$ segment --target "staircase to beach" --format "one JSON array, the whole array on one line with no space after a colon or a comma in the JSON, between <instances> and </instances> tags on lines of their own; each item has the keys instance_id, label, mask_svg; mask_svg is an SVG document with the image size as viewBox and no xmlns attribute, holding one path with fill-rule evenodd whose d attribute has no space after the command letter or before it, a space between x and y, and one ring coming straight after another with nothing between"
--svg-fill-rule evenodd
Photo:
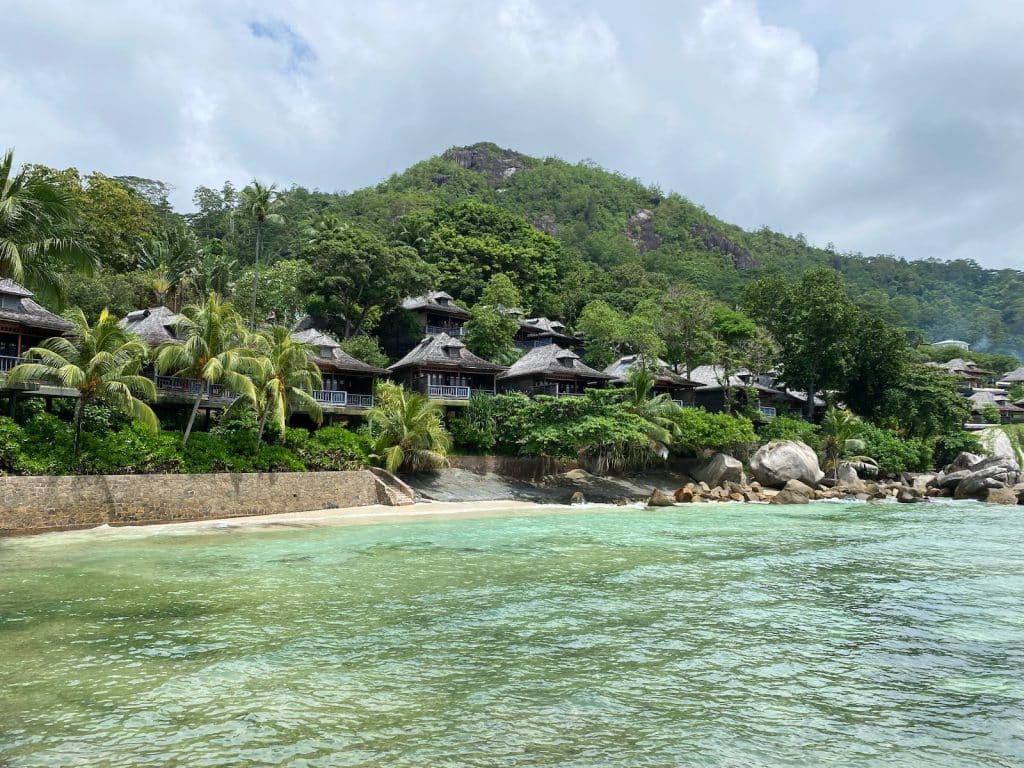
<instances>
[{"instance_id":1,"label":"staircase to beach","mask_svg":"<svg viewBox=\"0 0 1024 768\"><path fill-rule=\"evenodd\" d=\"M403 506L415 503L416 497L415 491L407 484L392 474L380 468L373 467L369 469L375 478L377 489L378 503L390 506Z\"/></svg>"}]
</instances>

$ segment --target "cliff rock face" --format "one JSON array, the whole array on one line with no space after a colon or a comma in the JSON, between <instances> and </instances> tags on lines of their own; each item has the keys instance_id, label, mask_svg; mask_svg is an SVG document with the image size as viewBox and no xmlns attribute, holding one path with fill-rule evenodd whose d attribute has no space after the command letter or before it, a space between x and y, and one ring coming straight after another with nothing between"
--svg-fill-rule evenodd
<instances>
[{"instance_id":1,"label":"cliff rock face","mask_svg":"<svg viewBox=\"0 0 1024 768\"><path fill-rule=\"evenodd\" d=\"M640 208L627 220L626 234L633 244L642 254L660 248L663 242L663 237L656 232L654 224L654 215L651 210Z\"/></svg>"},{"instance_id":2,"label":"cliff rock face","mask_svg":"<svg viewBox=\"0 0 1024 768\"><path fill-rule=\"evenodd\" d=\"M442 158L466 169L487 174L492 185L498 186L517 172L531 165L532 158L512 150L501 148L491 143L482 143L464 147L454 147L443 153Z\"/></svg>"},{"instance_id":3,"label":"cliff rock face","mask_svg":"<svg viewBox=\"0 0 1024 768\"><path fill-rule=\"evenodd\" d=\"M689 231L691 236L699 238L708 249L716 249L730 256L736 269L743 271L760 268L762 264L745 248L733 241L723 233L712 227L702 224L691 227Z\"/></svg>"}]
</instances>

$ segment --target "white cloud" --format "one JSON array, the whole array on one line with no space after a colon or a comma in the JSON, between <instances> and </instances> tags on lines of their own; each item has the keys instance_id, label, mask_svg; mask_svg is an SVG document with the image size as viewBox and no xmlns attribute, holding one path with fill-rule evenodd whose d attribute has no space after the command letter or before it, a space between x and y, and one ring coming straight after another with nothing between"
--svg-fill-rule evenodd
<instances>
[{"instance_id":1,"label":"white cloud","mask_svg":"<svg viewBox=\"0 0 1024 768\"><path fill-rule=\"evenodd\" d=\"M489 139L527 152L593 160L684 194L724 218L751 227L765 224L849 249L922 257L970 257L986 263L1024 267L1024 237L1016 210L1024 189L1024 54L1017 43L1024 31L1024 9L1015 4L977 6L952 0L890 6L877 0L826 11L817 3L729 0L625 4L603 0L502 0L492 3L450 0L368 3L260 2L156 4L96 2L85 5L26 0L5 13L5 45L0 48L0 146L16 146L19 160L163 178L179 186L175 202L187 206L193 186L258 178L334 190L361 187L451 145Z\"/></svg>"}]
</instances>

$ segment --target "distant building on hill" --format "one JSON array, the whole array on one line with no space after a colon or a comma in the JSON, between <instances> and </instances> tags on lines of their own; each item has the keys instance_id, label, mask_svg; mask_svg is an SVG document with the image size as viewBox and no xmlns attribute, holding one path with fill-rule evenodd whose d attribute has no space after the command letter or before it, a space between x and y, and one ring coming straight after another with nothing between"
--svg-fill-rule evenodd
<instances>
[{"instance_id":1,"label":"distant building on hill","mask_svg":"<svg viewBox=\"0 0 1024 768\"><path fill-rule=\"evenodd\" d=\"M954 347L966 350L970 349L969 343L965 341L952 339L943 340L932 343L932 346L941 346Z\"/></svg>"}]
</instances>

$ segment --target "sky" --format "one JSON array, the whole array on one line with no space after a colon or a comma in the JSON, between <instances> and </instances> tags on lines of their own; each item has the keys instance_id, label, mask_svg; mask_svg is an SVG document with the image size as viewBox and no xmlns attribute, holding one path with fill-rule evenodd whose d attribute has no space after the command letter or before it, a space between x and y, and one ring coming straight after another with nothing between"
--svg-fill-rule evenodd
<instances>
[{"instance_id":1,"label":"sky","mask_svg":"<svg viewBox=\"0 0 1024 768\"><path fill-rule=\"evenodd\" d=\"M973 259L987 267L1024 267L1024 0L633 0L506 0L198 2L0 0L0 148L14 147L17 161L161 179L175 185L172 201L179 210L190 210L193 188L253 179L338 192L367 186L450 147L488 140L533 155L590 161L682 194L724 220L749 228L766 226L842 250L909 258Z\"/></svg>"}]
</instances>

